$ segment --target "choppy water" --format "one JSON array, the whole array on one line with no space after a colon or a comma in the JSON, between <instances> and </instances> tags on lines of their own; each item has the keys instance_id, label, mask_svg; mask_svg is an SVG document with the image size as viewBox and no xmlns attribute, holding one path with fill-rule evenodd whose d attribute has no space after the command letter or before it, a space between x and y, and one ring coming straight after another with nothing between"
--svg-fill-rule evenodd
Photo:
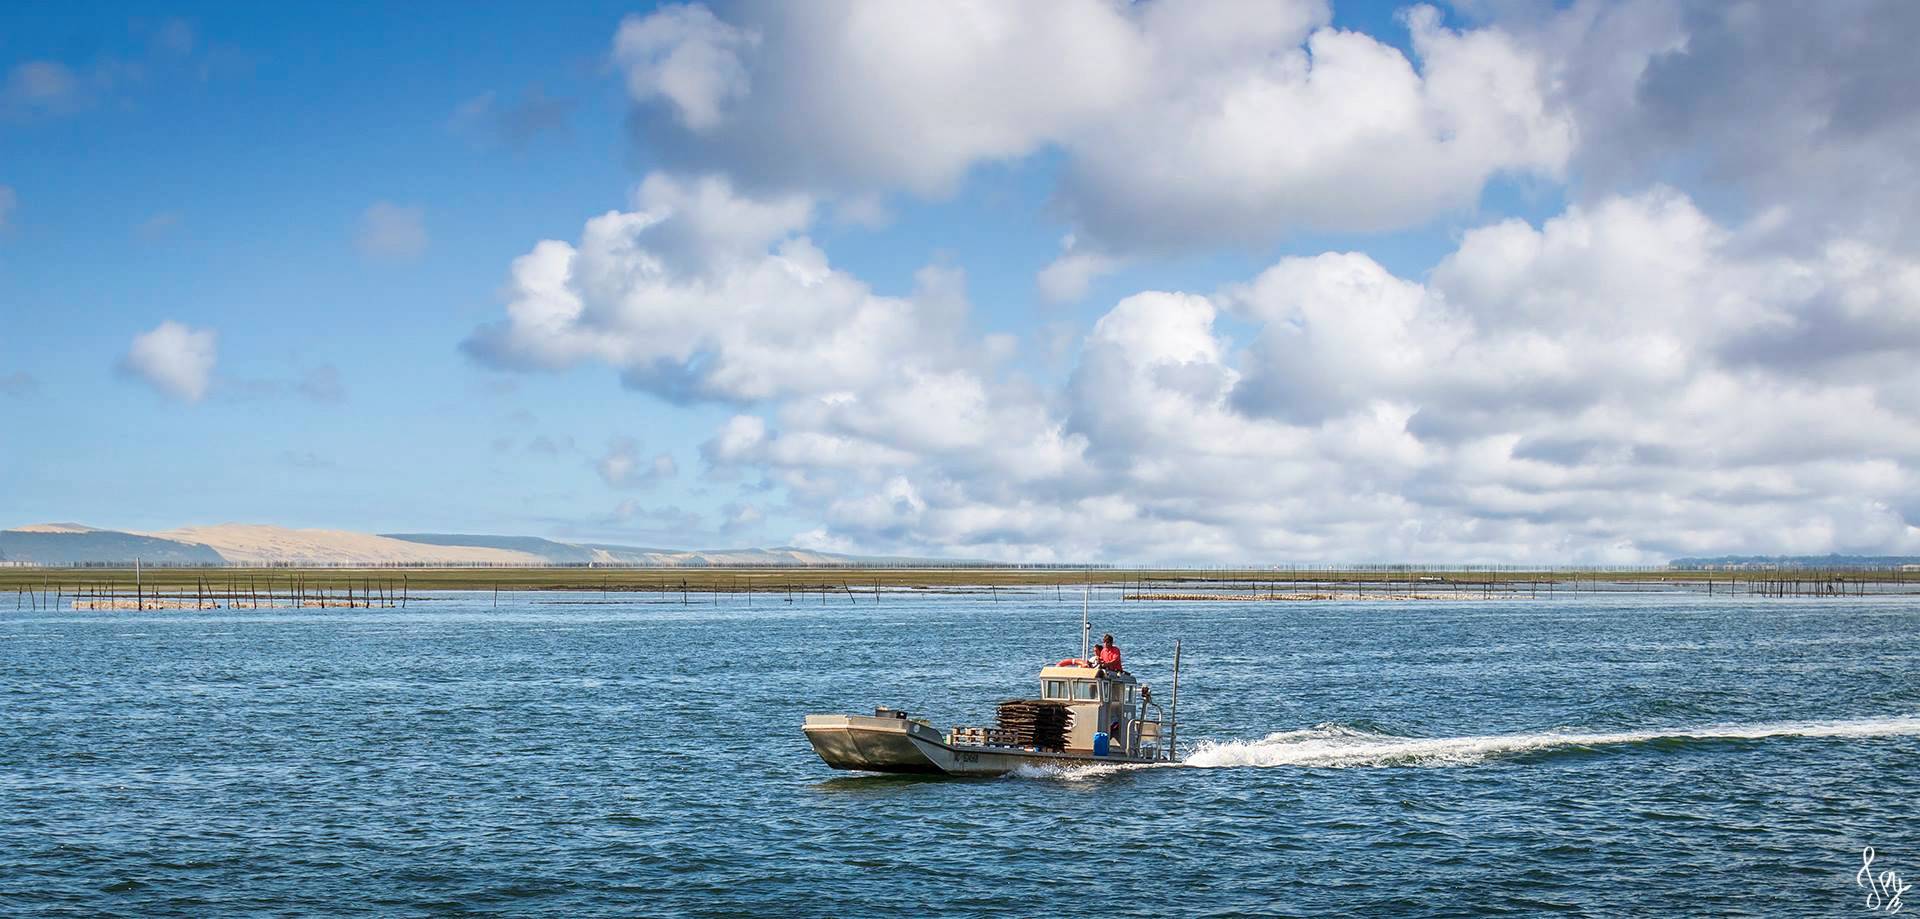
<instances>
[{"instance_id":1,"label":"choppy water","mask_svg":"<svg viewBox=\"0 0 1920 919\"><path fill-rule=\"evenodd\" d=\"M1626 914L1870 915L1855 880L1863 845L1876 846L1876 867L1920 879L1920 601L1911 599L1779 600L1639 596L1510 603L1201 604L1095 603L1095 627L1119 634L1132 670L1164 691L1172 638L1183 637L1182 766L1042 771L996 780L932 780L833 773L816 760L797 729L804 713L904 705L941 723L988 721L994 700L1032 691L1036 666L1077 649L1077 598L889 597L878 603L684 605L562 596L444 599L407 609L0 614L0 915L594 914L987 915L1058 913L1375 915Z\"/></svg>"}]
</instances>

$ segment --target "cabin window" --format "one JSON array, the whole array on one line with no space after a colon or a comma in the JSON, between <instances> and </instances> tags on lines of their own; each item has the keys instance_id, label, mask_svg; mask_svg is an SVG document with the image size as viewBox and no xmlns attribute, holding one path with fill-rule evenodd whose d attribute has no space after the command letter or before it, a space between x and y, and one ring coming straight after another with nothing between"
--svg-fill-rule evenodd
<instances>
[{"instance_id":1,"label":"cabin window","mask_svg":"<svg viewBox=\"0 0 1920 919\"><path fill-rule=\"evenodd\" d=\"M1044 680L1043 698L1050 699L1065 699L1069 697L1066 689L1066 681L1062 680Z\"/></svg>"},{"instance_id":2,"label":"cabin window","mask_svg":"<svg viewBox=\"0 0 1920 919\"><path fill-rule=\"evenodd\" d=\"M1099 700L1098 686L1094 683L1085 681L1075 681L1075 699L1082 700Z\"/></svg>"}]
</instances>

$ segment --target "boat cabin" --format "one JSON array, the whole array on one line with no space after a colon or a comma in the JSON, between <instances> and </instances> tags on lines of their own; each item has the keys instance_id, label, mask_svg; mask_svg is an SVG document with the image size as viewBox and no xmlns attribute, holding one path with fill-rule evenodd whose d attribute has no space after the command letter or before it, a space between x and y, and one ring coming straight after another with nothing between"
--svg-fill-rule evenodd
<instances>
[{"instance_id":1,"label":"boat cabin","mask_svg":"<svg viewBox=\"0 0 1920 919\"><path fill-rule=\"evenodd\" d=\"M1125 671L1104 670L1075 659L1041 668L1040 676L1041 700L1066 703L1072 716L1066 739L1066 749L1071 752L1091 753L1095 750L1095 732L1105 732L1109 737L1109 755L1152 757L1160 745L1160 707L1152 701L1150 690Z\"/></svg>"}]
</instances>

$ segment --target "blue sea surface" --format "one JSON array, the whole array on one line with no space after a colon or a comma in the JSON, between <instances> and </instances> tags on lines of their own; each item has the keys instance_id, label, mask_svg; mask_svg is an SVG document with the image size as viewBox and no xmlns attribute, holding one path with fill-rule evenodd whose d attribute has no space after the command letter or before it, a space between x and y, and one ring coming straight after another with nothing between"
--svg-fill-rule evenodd
<instances>
[{"instance_id":1,"label":"blue sea surface","mask_svg":"<svg viewBox=\"0 0 1920 919\"><path fill-rule=\"evenodd\" d=\"M1038 666L1078 651L1079 597L1002 591L997 596L898 594L682 602L657 595L447 594L397 610L0 611L0 915L1046 915L1873 915L1855 878L1870 845L1875 868L1920 880L1920 598L1765 599L1666 594L1561 595L1551 600L1424 602L1091 602L1094 628L1118 635L1130 668L1166 699L1173 641L1182 639L1180 766L1033 771L999 779L951 780L833 772L817 759L798 730L805 714L902 706L941 725L990 722L996 701L1036 692Z\"/></svg>"}]
</instances>

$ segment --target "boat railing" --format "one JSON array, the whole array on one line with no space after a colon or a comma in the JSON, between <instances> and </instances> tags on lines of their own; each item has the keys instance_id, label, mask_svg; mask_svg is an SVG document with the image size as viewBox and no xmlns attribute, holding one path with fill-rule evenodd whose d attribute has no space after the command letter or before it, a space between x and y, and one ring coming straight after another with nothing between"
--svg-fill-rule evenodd
<instances>
[{"instance_id":1,"label":"boat railing","mask_svg":"<svg viewBox=\"0 0 1920 919\"><path fill-rule=\"evenodd\" d=\"M1140 709L1136 718L1129 722L1130 736L1126 738L1122 748L1135 755L1141 755L1147 744L1151 743L1155 749L1155 758L1171 758L1166 751L1161 749L1163 736L1163 724L1166 718L1164 710L1158 703L1146 701L1141 703Z\"/></svg>"}]
</instances>

